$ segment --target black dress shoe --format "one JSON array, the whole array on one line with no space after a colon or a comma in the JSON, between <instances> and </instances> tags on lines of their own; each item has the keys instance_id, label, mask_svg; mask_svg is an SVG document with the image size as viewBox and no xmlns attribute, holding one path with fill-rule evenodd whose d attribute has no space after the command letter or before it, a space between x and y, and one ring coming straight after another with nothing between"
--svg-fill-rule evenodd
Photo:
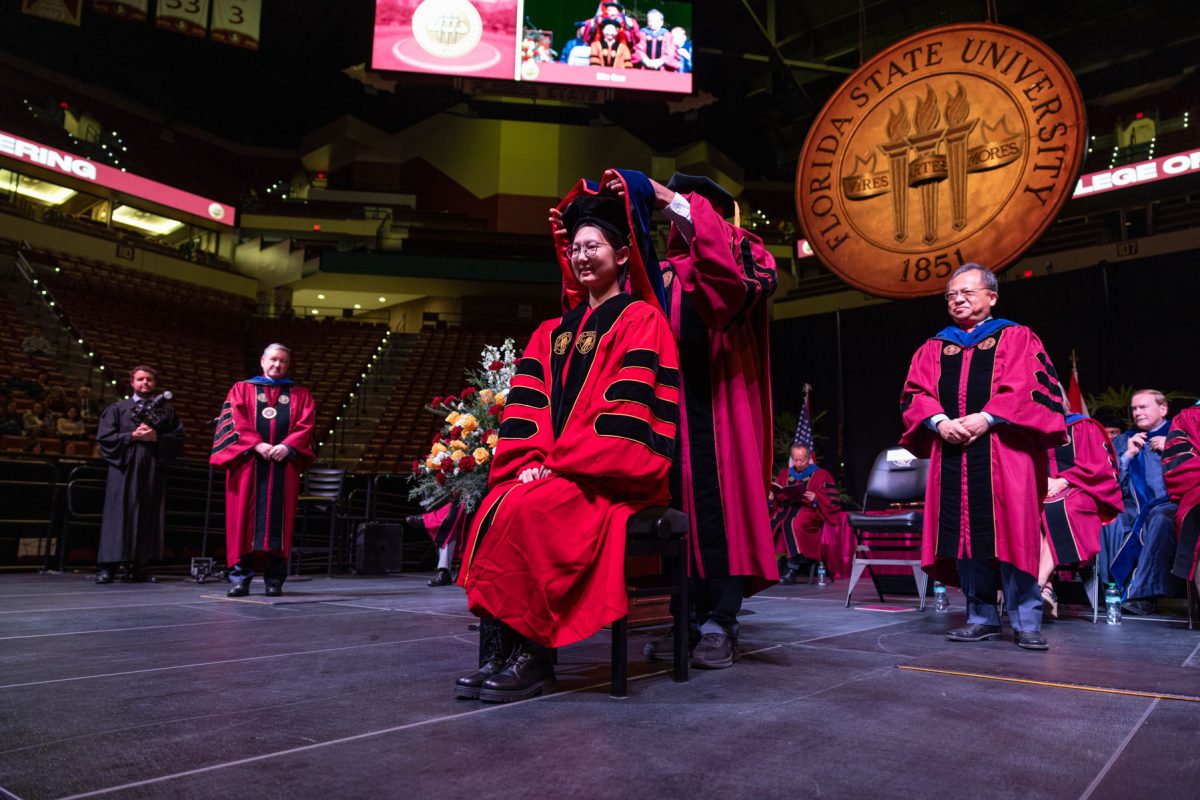
<instances>
[{"instance_id":1,"label":"black dress shoe","mask_svg":"<svg viewBox=\"0 0 1200 800\"><path fill-rule=\"evenodd\" d=\"M431 587L436 587L452 585L453 581L451 575L450 570L445 568L438 568L433 579L427 581L427 585Z\"/></svg>"},{"instance_id":2,"label":"black dress shoe","mask_svg":"<svg viewBox=\"0 0 1200 800\"><path fill-rule=\"evenodd\" d=\"M781 576L780 583L784 585L793 585L797 583L797 579L799 575L799 571L794 568L788 568L784 575Z\"/></svg>"},{"instance_id":3,"label":"black dress shoe","mask_svg":"<svg viewBox=\"0 0 1200 800\"><path fill-rule=\"evenodd\" d=\"M1002 638L1001 628L997 625L968 624L959 628L953 629L945 634L947 639L951 641L968 642L975 642Z\"/></svg>"},{"instance_id":4,"label":"black dress shoe","mask_svg":"<svg viewBox=\"0 0 1200 800\"><path fill-rule=\"evenodd\" d=\"M1047 641L1040 631L1015 631L1015 641L1018 646L1024 649L1044 651L1050 649Z\"/></svg>"},{"instance_id":5,"label":"black dress shoe","mask_svg":"<svg viewBox=\"0 0 1200 800\"><path fill-rule=\"evenodd\" d=\"M241 577L239 578L231 578L233 584L227 592L227 597L243 597L249 595L250 589L251 577Z\"/></svg>"},{"instance_id":6,"label":"black dress shoe","mask_svg":"<svg viewBox=\"0 0 1200 800\"><path fill-rule=\"evenodd\" d=\"M111 570L108 568L100 568L97 572L95 579L95 584L111 584L114 580Z\"/></svg>"},{"instance_id":7,"label":"black dress shoe","mask_svg":"<svg viewBox=\"0 0 1200 800\"><path fill-rule=\"evenodd\" d=\"M484 680L480 690L479 699L486 702L513 702L532 698L554 688L555 678L551 652L548 648L526 641L514 653L500 672Z\"/></svg>"},{"instance_id":8,"label":"black dress shoe","mask_svg":"<svg viewBox=\"0 0 1200 800\"><path fill-rule=\"evenodd\" d=\"M643 651L645 658L649 661L673 662L674 658L674 627L671 631L647 643ZM698 629L689 629L689 639L686 650L689 654L695 649L700 639L700 635Z\"/></svg>"},{"instance_id":9,"label":"black dress shoe","mask_svg":"<svg viewBox=\"0 0 1200 800\"><path fill-rule=\"evenodd\" d=\"M264 594L268 597L278 597L282 596L282 582L267 582L265 585Z\"/></svg>"},{"instance_id":10,"label":"black dress shoe","mask_svg":"<svg viewBox=\"0 0 1200 800\"><path fill-rule=\"evenodd\" d=\"M730 667L740 656L736 639L722 633L708 633L703 635L692 653L691 666L700 669L721 669Z\"/></svg>"},{"instance_id":11,"label":"black dress shoe","mask_svg":"<svg viewBox=\"0 0 1200 800\"><path fill-rule=\"evenodd\" d=\"M1129 615L1140 616L1154 614L1157 610L1157 604L1154 600L1146 599L1135 599L1127 601L1121 605L1122 612Z\"/></svg>"}]
</instances>

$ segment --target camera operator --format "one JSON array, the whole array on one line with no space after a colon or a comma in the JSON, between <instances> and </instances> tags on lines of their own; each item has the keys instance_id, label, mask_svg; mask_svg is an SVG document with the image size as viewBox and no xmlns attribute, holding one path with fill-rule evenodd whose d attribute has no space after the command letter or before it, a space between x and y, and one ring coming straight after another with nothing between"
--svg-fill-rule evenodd
<instances>
[{"instance_id":1,"label":"camera operator","mask_svg":"<svg viewBox=\"0 0 1200 800\"><path fill-rule=\"evenodd\" d=\"M103 457L109 464L99 546L96 584L112 584L114 571L122 564L128 565L126 577L135 582L154 582L146 569L149 560L161 558L165 523L165 478L167 465L181 454L184 438L183 427L169 403L169 391L154 397L157 375L152 368L140 364L129 373L133 396L109 405L99 417L97 438Z\"/></svg>"}]
</instances>

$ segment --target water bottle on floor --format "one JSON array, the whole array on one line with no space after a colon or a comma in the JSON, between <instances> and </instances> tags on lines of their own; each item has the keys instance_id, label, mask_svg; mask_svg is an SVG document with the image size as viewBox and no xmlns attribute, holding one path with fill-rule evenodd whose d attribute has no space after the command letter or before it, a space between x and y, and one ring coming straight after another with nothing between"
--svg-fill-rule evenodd
<instances>
[{"instance_id":1,"label":"water bottle on floor","mask_svg":"<svg viewBox=\"0 0 1200 800\"><path fill-rule=\"evenodd\" d=\"M1106 622L1110 625L1117 625L1121 624L1121 595L1115 583L1110 583L1105 592L1106 614Z\"/></svg>"},{"instance_id":2,"label":"water bottle on floor","mask_svg":"<svg viewBox=\"0 0 1200 800\"><path fill-rule=\"evenodd\" d=\"M818 578L818 586L827 586L826 575L826 569L823 561L818 564L817 574Z\"/></svg>"},{"instance_id":3,"label":"water bottle on floor","mask_svg":"<svg viewBox=\"0 0 1200 800\"><path fill-rule=\"evenodd\" d=\"M935 581L934 586L934 610L938 613L945 613L949 611L949 601L946 586L939 582Z\"/></svg>"}]
</instances>

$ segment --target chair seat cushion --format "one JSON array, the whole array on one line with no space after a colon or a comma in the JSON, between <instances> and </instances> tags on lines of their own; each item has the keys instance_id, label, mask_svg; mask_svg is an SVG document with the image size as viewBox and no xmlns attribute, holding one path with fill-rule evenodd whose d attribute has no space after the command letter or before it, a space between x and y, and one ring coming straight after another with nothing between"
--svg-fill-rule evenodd
<instances>
[{"instance_id":1,"label":"chair seat cushion","mask_svg":"<svg viewBox=\"0 0 1200 800\"><path fill-rule=\"evenodd\" d=\"M920 531L922 527L923 512L918 510L884 514L865 512L849 512L848 517L848 524L852 528L866 532L913 532Z\"/></svg>"}]
</instances>

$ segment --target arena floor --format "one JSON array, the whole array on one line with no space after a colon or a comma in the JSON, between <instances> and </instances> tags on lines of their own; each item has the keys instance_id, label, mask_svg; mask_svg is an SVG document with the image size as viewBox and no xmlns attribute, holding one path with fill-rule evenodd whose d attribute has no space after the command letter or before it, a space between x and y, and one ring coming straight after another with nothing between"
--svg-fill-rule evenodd
<instances>
[{"instance_id":1,"label":"arena floor","mask_svg":"<svg viewBox=\"0 0 1200 800\"><path fill-rule=\"evenodd\" d=\"M632 631L630 696L620 700L608 696L608 632L560 652L558 692L509 706L454 699L452 680L474 664L476 640L460 589L425 587L426 574L379 578L339 578L289 582L286 596L272 603L259 594L227 601L221 585L170 579L156 585L94 586L90 575L3 576L0 586L0 798L485 798L522 797L618 798L865 797L894 798L1195 798L1200 779L1200 635L1181 620L1127 619L1122 626L1093 625L1082 613L1047 626L1049 653L1021 651L1010 641L955 645L942 638L948 619L932 612L843 609L844 585L777 587L747 602L742 634L744 657L732 670L693 673L686 685L671 682L667 665L644 663L639 653L651 630ZM856 603L878 603L868 581L855 591ZM963 617L961 596L954 596L953 624Z\"/></svg>"}]
</instances>

